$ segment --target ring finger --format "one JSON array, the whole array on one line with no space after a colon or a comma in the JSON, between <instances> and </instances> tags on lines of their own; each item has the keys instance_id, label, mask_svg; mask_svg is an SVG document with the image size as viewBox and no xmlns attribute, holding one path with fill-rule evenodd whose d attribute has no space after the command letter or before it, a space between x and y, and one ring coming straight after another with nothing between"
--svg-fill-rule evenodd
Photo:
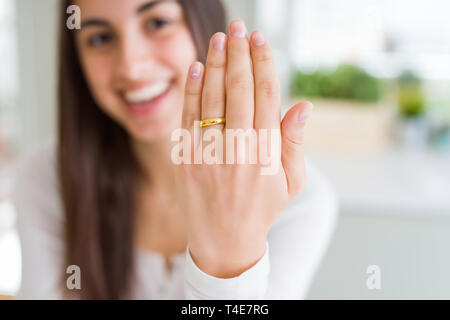
<instances>
[{"instance_id":1,"label":"ring finger","mask_svg":"<svg viewBox=\"0 0 450 320\"><path fill-rule=\"evenodd\" d=\"M221 33L217 33L212 37L206 63L206 70L204 86L202 97L202 120L214 118L220 118L225 117L225 112L226 94L225 90L226 68L226 54L227 38L225 34ZM219 126L213 126L216 128L223 128L223 124Z\"/></svg>"}]
</instances>

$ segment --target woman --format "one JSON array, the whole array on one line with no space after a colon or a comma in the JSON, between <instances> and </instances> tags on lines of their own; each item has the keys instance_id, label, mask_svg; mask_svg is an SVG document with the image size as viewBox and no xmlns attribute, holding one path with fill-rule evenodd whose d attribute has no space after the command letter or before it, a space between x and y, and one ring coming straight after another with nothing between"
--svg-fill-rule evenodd
<instances>
[{"instance_id":1,"label":"woman","mask_svg":"<svg viewBox=\"0 0 450 320\"><path fill-rule=\"evenodd\" d=\"M308 166L309 187L304 188L306 179L303 151L303 129L312 104L302 102L291 109L280 124L280 104L278 80L269 46L261 31L254 32L249 36L243 22L235 19L224 35L224 12L219 0L122 0L112 3L107 0L77 0L64 2L60 58L59 127L58 145L39 152L24 165L18 180L17 206L23 254L22 298L138 299L229 298L303 298L326 247L333 229L336 207L331 189L317 170ZM175 164L171 156L177 143L171 139L174 130L181 127L188 133L194 132L196 120L202 120L203 132L222 132L226 129L282 129L281 167L275 174L261 175L259 164ZM73 3L81 8L81 30L66 30L66 8ZM66 286L67 268L76 265L81 272L81 289Z\"/></svg>"}]
</instances>

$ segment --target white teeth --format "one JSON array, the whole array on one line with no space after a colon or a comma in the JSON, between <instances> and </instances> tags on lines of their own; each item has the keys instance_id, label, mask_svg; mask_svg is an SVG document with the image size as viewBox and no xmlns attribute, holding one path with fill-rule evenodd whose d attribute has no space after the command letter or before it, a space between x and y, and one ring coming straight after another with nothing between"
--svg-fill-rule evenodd
<instances>
[{"instance_id":1,"label":"white teeth","mask_svg":"<svg viewBox=\"0 0 450 320\"><path fill-rule=\"evenodd\" d=\"M154 84L153 84L138 90L134 91L129 91L125 93L125 97L128 102L132 104L136 104L149 101L155 98L165 92L170 86L170 82L159 82Z\"/></svg>"}]
</instances>

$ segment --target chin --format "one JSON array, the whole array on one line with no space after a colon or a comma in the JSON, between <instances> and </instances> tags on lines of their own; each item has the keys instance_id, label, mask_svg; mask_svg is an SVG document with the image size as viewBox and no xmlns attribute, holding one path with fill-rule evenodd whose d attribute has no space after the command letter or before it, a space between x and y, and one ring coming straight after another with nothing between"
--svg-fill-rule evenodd
<instances>
[{"instance_id":1,"label":"chin","mask_svg":"<svg viewBox=\"0 0 450 320\"><path fill-rule=\"evenodd\" d=\"M151 119L153 120L146 123L131 123L128 127L128 131L131 137L137 141L149 143L154 142L158 142L164 139L170 142L170 138L173 131L181 127L181 114L182 110L180 108L174 112L172 112L164 117L158 117L158 119Z\"/></svg>"}]
</instances>

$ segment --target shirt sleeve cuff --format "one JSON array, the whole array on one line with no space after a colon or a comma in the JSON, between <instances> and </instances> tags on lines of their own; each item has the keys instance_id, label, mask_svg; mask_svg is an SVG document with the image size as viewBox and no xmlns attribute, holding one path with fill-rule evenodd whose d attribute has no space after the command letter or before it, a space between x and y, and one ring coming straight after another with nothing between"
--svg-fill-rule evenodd
<instances>
[{"instance_id":1,"label":"shirt sleeve cuff","mask_svg":"<svg viewBox=\"0 0 450 320\"><path fill-rule=\"evenodd\" d=\"M219 300L226 299L233 300L262 299L267 291L270 270L269 249L268 243L266 241L266 250L264 256L252 267L237 277L227 279L217 278L209 275L199 269L192 258L188 247L186 254L185 279L185 295L187 299L214 299Z\"/></svg>"}]
</instances>

